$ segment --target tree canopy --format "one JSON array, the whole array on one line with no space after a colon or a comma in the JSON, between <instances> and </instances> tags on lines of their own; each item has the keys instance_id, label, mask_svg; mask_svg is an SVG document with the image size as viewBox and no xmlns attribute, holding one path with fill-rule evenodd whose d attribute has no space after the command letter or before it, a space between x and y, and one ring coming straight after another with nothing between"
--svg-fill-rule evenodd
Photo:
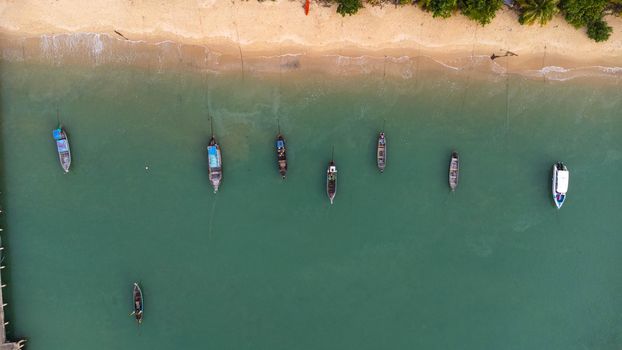
<instances>
[{"instance_id":1,"label":"tree canopy","mask_svg":"<svg viewBox=\"0 0 622 350\"><path fill-rule=\"evenodd\" d=\"M530 25L538 22L542 26L549 22L559 10L557 6L560 0L517 0L517 3L520 9L519 22L522 24L526 24Z\"/></svg>"},{"instance_id":2,"label":"tree canopy","mask_svg":"<svg viewBox=\"0 0 622 350\"><path fill-rule=\"evenodd\" d=\"M571 24L577 28L585 26L602 18L604 13L605 8L609 0L560 0L560 6L564 14L566 20Z\"/></svg>"},{"instance_id":3,"label":"tree canopy","mask_svg":"<svg viewBox=\"0 0 622 350\"><path fill-rule=\"evenodd\" d=\"M544 25L553 19L554 15L560 12L568 22L576 28L587 28L587 35L598 42L607 40L612 32L612 28L604 20L604 15L622 15L622 0L514 0L516 5L514 8L518 11L518 19L520 23L530 25L536 23ZM504 0L317 0L326 3L337 3L337 12L343 16L356 14L363 6L364 1L372 6L387 3L405 5L416 3L424 10L432 13L433 17L449 18L458 10L467 17L483 25L489 24L494 18L497 11L504 5Z\"/></svg>"},{"instance_id":4,"label":"tree canopy","mask_svg":"<svg viewBox=\"0 0 622 350\"><path fill-rule=\"evenodd\" d=\"M560 0L560 7L564 14L566 20L576 28L587 27L587 33L590 38L598 42L604 41L608 39L613 29L603 20L606 8L618 2L617 0Z\"/></svg>"},{"instance_id":5,"label":"tree canopy","mask_svg":"<svg viewBox=\"0 0 622 350\"><path fill-rule=\"evenodd\" d=\"M602 19L598 19L597 21L593 22L588 25L587 33L590 38L598 42L606 41L609 37L613 29Z\"/></svg>"},{"instance_id":6,"label":"tree canopy","mask_svg":"<svg viewBox=\"0 0 622 350\"><path fill-rule=\"evenodd\" d=\"M352 15L356 13L359 9L363 7L362 0L337 0L338 4L337 11L339 13L343 16L348 15Z\"/></svg>"},{"instance_id":7,"label":"tree canopy","mask_svg":"<svg viewBox=\"0 0 622 350\"><path fill-rule=\"evenodd\" d=\"M503 4L503 0L460 0L460 4L459 4L461 12L467 17L476 21L483 25L490 23L495 16L497 11L500 9Z\"/></svg>"},{"instance_id":8,"label":"tree canopy","mask_svg":"<svg viewBox=\"0 0 622 350\"><path fill-rule=\"evenodd\" d=\"M458 0L422 0L418 2L422 8L432 13L434 17L438 17L447 18L451 16L454 11L458 9Z\"/></svg>"}]
</instances>

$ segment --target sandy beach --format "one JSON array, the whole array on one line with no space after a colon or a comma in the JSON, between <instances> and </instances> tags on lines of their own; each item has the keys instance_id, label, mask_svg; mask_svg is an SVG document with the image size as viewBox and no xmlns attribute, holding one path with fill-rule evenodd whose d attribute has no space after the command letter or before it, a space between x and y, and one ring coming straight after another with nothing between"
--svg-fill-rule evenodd
<instances>
[{"instance_id":1,"label":"sandy beach","mask_svg":"<svg viewBox=\"0 0 622 350\"><path fill-rule=\"evenodd\" d=\"M394 59L425 56L452 67L461 67L464 59L483 58L510 51L519 55L511 59L511 67L501 59L496 62L501 67L512 70L548 67L559 70L596 66L615 71L622 66L622 19L614 17L605 18L614 31L609 40L603 43L597 43L588 38L584 29L575 29L559 15L546 26L523 26L518 23L516 13L506 8L498 12L492 23L484 27L457 13L449 19L436 18L414 6L367 6L356 15L343 17L335 12L335 8L313 2L308 17L303 10L303 1L278 0L261 2L253 1L180 0L163 3L116 0L85 3L78 0L62 0L51 2L32 0L15 1L1 0L0 5L0 32L3 38L3 59L23 60L42 56L59 55L59 50L70 51L84 44L89 56L100 55L99 62L107 62L105 49L120 44L121 50L129 44L164 45L176 53L178 60L193 61L190 65L200 65L200 61L218 60L222 69L228 61L251 65L254 59L289 56L310 58L325 57L390 57ZM136 63L142 56L135 54L122 60L126 63ZM206 49L212 54L208 59L205 54ZM299 65L298 60L289 66Z\"/></svg>"}]
</instances>

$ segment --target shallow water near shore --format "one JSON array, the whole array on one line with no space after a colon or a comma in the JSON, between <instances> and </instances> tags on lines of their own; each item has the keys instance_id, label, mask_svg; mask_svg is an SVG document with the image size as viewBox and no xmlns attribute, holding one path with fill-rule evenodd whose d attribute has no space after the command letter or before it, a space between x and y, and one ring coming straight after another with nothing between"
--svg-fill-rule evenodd
<instances>
[{"instance_id":1,"label":"shallow water near shore","mask_svg":"<svg viewBox=\"0 0 622 350\"><path fill-rule=\"evenodd\" d=\"M95 67L56 66L2 62L1 91L3 214L7 269L3 269L10 337L28 337L28 349L298 349L613 349L622 346L622 279L618 270L622 260L619 173L622 163L620 80L611 79L556 82L463 70L417 70L407 79L371 74L341 76L292 72L280 74L214 73L101 66ZM206 148L210 133L209 114L223 150L224 182L215 196L206 177ZM70 174L62 174L50 134L56 123L56 105L70 137L74 160ZM550 169L557 160L565 161L571 172L568 200L561 210L555 210L550 193ZM288 141L289 173L285 182L278 177L273 146L278 122ZM145 320L139 328L131 317L131 283L140 280L145 294ZM336 202L331 207L324 189L325 171L333 149L339 172ZM383 126L389 140L386 172L379 175L373 158L376 136ZM455 194L448 191L447 168L452 148L461 153L461 182Z\"/></svg>"}]
</instances>

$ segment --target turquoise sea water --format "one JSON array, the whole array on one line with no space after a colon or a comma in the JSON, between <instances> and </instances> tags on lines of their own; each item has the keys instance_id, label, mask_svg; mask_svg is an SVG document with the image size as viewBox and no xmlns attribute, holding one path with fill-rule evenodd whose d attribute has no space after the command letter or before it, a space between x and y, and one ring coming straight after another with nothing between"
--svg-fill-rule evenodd
<instances>
[{"instance_id":1,"label":"turquoise sea water","mask_svg":"<svg viewBox=\"0 0 622 350\"><path fill-rule=\"evenodd\" d=\"M10 338L26 337L31 350L198 349L619 349L622 344L622 309L620 173L622 166L622 105L620 79L549 81L438 69L424 70L408 80L376 74L343 76L291 72L284 74L208 74L176 69L163 73L141 68L54 66L4 62L1 67L2 197L6 267L3 272ZM220 192L214 196L206 175L206 147L210 133L209 113L223 150L224 179ZM57 105L70 137L74 160L70 174L62 175L51 136ZM554 208L550 192L550 169L557 160L565 161L571 172L569 196L561 211ZM278 120L288 142L289 172L285 182L278 175L273 146ZM324 188L325 172L333 146L339 173L336 203L330 207ZM140 280L145 294L145 320L139 328L131 317L131 283ZM374 157L376 134L384 126L389 141L386 173L378 174ZM461 153L461 178L457 192L448 192L447 166L452 148Z\"/></svg>"}]
</instances>

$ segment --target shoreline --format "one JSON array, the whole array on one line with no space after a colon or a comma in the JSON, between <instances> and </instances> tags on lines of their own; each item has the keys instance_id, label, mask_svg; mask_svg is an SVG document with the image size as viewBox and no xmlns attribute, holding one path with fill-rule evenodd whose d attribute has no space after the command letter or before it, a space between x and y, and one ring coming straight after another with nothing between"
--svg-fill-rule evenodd
<instances>
[{"instance_id":1,"label":"shoreline","mask_svg":"<svg viewBox=\"0 0 622 350\"><path fill-rule=\"evenodd\" d=\"M355 60L381 61L413 61L423 56L455 71L475 66L499 73L514 73L528 76L551 73L556 74L589 70L622 77L622 18L606 17L614 31L608 42L597 43L587 38L584 31L573 28L558 15L545 27L520 25L514 12L506 8L498 12L491 24L483 27L463 16L439 19L415 6L397 7L366 7L354 16L343 17L335 12L335 7L323 7L313 2L309 16L305 16L298 2L283 0L264 2L223 2L208 0L199 3L180 0L173 6L128 3L118 0L103 4L89 4L87 9L76 0L60 0L48 6L33 0L11 3L6 1L0 4L0 31L2 59L10 61L38 61L56 64L71 63L102 64L159 65L159 69L180 65L213 70L234 70L283 71L283 56L286 69L310 68L333 71L326 63L336 61L340 72ZM494 62L489 58L492 54L503 55L508 50L519 56L497 58ZM73 14L80 7L80 15Z\"/></svg>"},{"instance_id":2,"label":"shoreline","mask_svg":"<svg viewBox=\"0 0 622 350\"><path fill-rule=\"evenodd\" d=\"M0 35L1 60L9 62L23 62L52 65L111 66L130 66L154 70L161 73L170 69L178 69L205 72L239 72L243 75L306 72L326 73L332 75L366 75L375 74L412 79L422 71L477 72L483 77L511 74L533 79L541 79L562 81L585 77L604 77L618 79L622 78L622 66L606 66L601 63L572 60L558 55L548 54L512 57L500 57L493 61L488 54L458 52L430 53L424 50L400 50L366 51L356 48L338 51L309 51L299 47L282 47L276 52L270 51L242 52L231 44L212 45L208 46L183 44L169 40L151 42L123 40L107 33L63 33L36 37L27 37Z\"/></svg>"}]
</instances>

